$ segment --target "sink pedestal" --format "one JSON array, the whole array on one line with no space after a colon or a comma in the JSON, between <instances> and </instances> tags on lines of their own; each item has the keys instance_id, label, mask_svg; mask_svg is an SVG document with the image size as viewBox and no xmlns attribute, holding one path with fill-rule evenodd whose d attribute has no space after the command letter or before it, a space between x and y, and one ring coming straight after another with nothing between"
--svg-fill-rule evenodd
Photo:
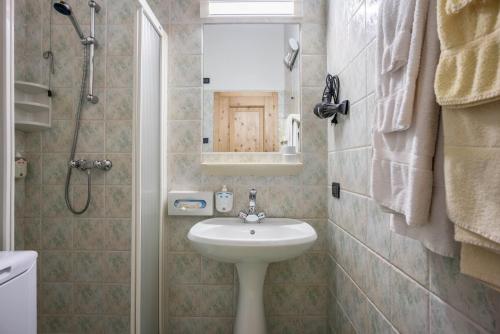
<instances>
[{"instance_id":1,"label":"sink pedestal","mask_svg":"<svg viewBox=\"0 0 500 334\"><path fill-rule=\"evenodd\" d=\"M239 292L236 318L234 330L234 334L266 334L266 324L264 312L263 291L263 287L268 263L236 263L239 281Z\"/></svg>"}]
</instances>

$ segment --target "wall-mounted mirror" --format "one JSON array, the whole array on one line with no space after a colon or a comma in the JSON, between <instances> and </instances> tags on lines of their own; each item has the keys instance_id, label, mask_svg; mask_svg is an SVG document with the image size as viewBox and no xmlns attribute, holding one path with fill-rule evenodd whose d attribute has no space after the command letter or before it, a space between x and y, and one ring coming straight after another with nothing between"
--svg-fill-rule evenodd
<instances>
[{"instance_id":1,"label":"wall-mounted mirror","mask_svg":"<svg viewBox=\"0 0 500 334\"><path fill-rule=\"evenodd\" d=\"M203 31L203 90L204 94L203 107L203 152L279 152L296 153L300 152L301 134L300 93L300 31L298 24L205 24Z\"/></svg>"}]
</instances>

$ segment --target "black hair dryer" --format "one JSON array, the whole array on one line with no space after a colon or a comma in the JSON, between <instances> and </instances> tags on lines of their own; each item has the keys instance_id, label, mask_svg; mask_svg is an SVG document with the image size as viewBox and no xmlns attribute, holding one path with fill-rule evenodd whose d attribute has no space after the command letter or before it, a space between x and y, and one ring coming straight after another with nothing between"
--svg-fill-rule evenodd
<instances>
[{"instance_id":1,"label":"black hair dryer","mask_svg":"<svg viewBox=\"0 0 500 334\"><path fill-rule=\"evenodd\" d=\"M337 124L337 116L339 113L343 115L347 115L349 108L349 101L345 100L339 103L339 99L340 87L339 79L337 75L331 76L333 75L328 74L326 78L326 85L322 97L322 102L317 104L314 108L314 113L319 119L324 119L332 117L331 124Z\"/></svg>"}]
</instances>

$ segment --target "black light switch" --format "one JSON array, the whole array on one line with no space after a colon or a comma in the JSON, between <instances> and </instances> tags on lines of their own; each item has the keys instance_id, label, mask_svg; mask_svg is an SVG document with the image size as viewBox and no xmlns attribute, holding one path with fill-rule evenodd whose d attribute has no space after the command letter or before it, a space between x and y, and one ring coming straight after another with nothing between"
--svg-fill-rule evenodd
<instances>
[{"instance_id":1,"label":"black light switch","mask_svg":"<svg viewBox=\"0 0 500 334\"><path fill-rule=\"evenodd\" d=\"M340 183L332 182L332 196L335 198L340 198Z\"/></svg>"},{"instance_id":2,"label":"black light switch","mask_svg":"<svg viewBox=\"0 0 500 334\"><path fill-rule=\"evenodd\" d=\"M209 142L209 138L208 137L204 137L203 140L203 144L208 144Z\"/></svg>"},{"instance_id":3,"label":"black light switch","mask_svg":"<svg viewBox=\"0 0 500 334\"><path fill-rule=\"evenodd\" d=\"M203 83L206 84L210 84L210 78L203 78Z\"/></svg>"}]
</instances>

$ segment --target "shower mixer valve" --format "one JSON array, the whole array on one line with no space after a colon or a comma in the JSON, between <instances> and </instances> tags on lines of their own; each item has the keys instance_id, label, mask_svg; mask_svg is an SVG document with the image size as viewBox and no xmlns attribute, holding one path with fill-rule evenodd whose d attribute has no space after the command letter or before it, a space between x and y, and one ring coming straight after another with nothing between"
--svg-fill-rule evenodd
<instances>
[{"instance_id":1,"label":"shower mixer valve","mask_svg":"<svg viewBox=\"0 0 500 334\"><path fill-rule=\"evenodd\" d=\"M78 169L84 171L93 169L97 169L101 170L108 171L112 168L112 163L111 161L106 159L104 160L85 160L82 159L78 160L71 160L69 163L69 167Z\"/></svg>"}]
</instances>

